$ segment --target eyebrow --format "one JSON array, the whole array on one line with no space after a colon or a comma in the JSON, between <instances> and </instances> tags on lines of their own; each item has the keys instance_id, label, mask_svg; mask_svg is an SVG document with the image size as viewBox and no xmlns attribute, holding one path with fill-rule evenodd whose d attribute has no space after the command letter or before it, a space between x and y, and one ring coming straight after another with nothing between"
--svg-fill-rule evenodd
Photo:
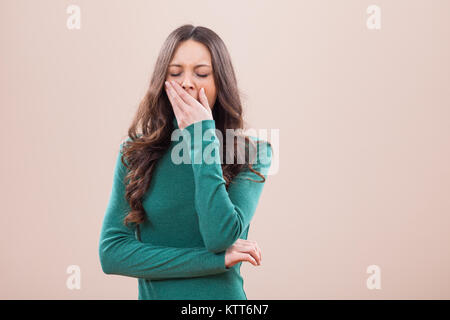
<instances>
[{"instance_id":1,"label":"eyebrow","mask_svg":"<svg viewBox=\"0 0 450 320\"><path fill-rule=\"evenodd\" d=\"M211 67L210 65L206 64L199 64L195 66L194 69L202 66ZM170 64L169 67L171 66L182 67L182 65L178 64Z\"/></svg>"}]
</instances>

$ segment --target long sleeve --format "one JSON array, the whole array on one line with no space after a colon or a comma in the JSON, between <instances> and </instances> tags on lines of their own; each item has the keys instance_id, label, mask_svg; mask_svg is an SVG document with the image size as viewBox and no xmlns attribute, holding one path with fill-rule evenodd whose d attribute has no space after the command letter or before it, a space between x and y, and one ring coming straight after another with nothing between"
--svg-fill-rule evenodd
<instances>
[{"instance_id":1,"label":"long sleeve","mask_svg":"<svg viewBox=\"0 0 450 320\"><path fill-rule=\"evenodd\" d=\"M99 241L99 255L102 268L104 273L156 280L172 278L186 278L210 275L229 271L230 269L225 267L225 251L218 253L212 253L203 247L183 248L169 247L140 242L135 237L135 231L123 224L123 219L131 208L125 198L125 185L123 179L127 169L121 162L122 148L122 143L114 171L112 190L104 218Z\"/></svg>"},{"instance_id":2,"label":"long sleeve","mask_svg":"<svg viewBox=\"0 0 450 320\"><path fill-rule=\"evenodd\" d=\"M215 132L215 121L209 119L196 122L184 128L182 132L187 141L189 153L194 175L195 189L195 207L198 215L200 229L206 248L212 252L221 252L231 246L243 233L247 229L254 214L265 183L248 180L248 178L258 181L263 179L247 168L242 171L234 178L227 191L226 182L223 177L220 161L220 143ZM272 150L269 142L264 141L259 144L256 160L252 165L253 169L261 173L266 179L272 160ZM205 137L209 135L209 139Z\"/></svg>"}]
</instances>

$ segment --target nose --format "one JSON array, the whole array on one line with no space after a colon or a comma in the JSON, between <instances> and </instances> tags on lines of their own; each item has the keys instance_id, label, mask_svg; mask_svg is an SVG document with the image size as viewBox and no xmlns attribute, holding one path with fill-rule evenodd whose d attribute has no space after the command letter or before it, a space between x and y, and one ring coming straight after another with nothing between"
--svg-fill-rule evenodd
<instances>
[{"instance_id":1,"label":"nose","mask_svg":"<svg viewBox=\"0 0 450 320\"><path fill-rule=\"evenodd\" d=\"M188 77L184 77L184 78L181 84L182 88L187 91L194 89L194 86L192 80Z\"/></svg>"}]
</instances>

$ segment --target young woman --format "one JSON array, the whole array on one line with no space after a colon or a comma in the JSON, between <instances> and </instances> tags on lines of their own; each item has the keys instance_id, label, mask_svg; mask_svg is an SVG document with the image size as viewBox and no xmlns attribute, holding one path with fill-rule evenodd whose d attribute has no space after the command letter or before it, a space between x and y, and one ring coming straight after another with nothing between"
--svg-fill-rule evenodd
<instances>
[{"instance_id":1,"label":"young woman","mask_svg":"<svg viewBox=\"0 0 450 320\"><path fill-rule=\"evenodd\" d=\"M255 241L247 240L249 225L257 206L272 159L272 149L269 142L242 134L243 125L242 110L236 78L228 51L219 36L208 28L183 25L169 35L160 51L149 86L128 132L128 138L120 146L116 162L112 191L103 222L99 245L100 262L104 273L138 278L139 299L247 299L240 270L242 262L247 261L257 267L261 262L261 250ZM181 154L191 160L209 149L214 161L177 161ZM173 140L177 132L181 132L179 141ZM212 130L209 140L202 138ZM198 144L198 134L202 135Z\"/></svg>"}]
</instances>

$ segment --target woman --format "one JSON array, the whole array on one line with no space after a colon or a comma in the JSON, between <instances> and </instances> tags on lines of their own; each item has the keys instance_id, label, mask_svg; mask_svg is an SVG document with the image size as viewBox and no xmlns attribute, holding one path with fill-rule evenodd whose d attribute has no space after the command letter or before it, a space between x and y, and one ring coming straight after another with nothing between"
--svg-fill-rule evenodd
<instances>
[{"instance_id":1,"label":"woman","mask_svg":"<svg viewBox=\"0 0 450 320\"><path fill-rule=\"evenodd\" d=\"M121 146L116 162L112 192L104 218L100 237L99 252L102 268L105 273L138 278L139 299L246 299L240 269L242 262L247 261L256 266L261 264L261 250L255 241L247 240L250 221L255 211L271 163L272 149L269 142L242 135L243 124L242 111L235 75L229 54L222 40L210 29L185 25L173 31L166 40L158 57L148 90L128 131L128 138ZM216 150L209 153L213 161L188 161L203 155L204 150ZM228 161L222 161L221 147ZM209 130L211 139L202 138ZM178 161L181 155L187 162ZM174 141L177 132L180 139Z\"/></svg>"}]
</instances>

